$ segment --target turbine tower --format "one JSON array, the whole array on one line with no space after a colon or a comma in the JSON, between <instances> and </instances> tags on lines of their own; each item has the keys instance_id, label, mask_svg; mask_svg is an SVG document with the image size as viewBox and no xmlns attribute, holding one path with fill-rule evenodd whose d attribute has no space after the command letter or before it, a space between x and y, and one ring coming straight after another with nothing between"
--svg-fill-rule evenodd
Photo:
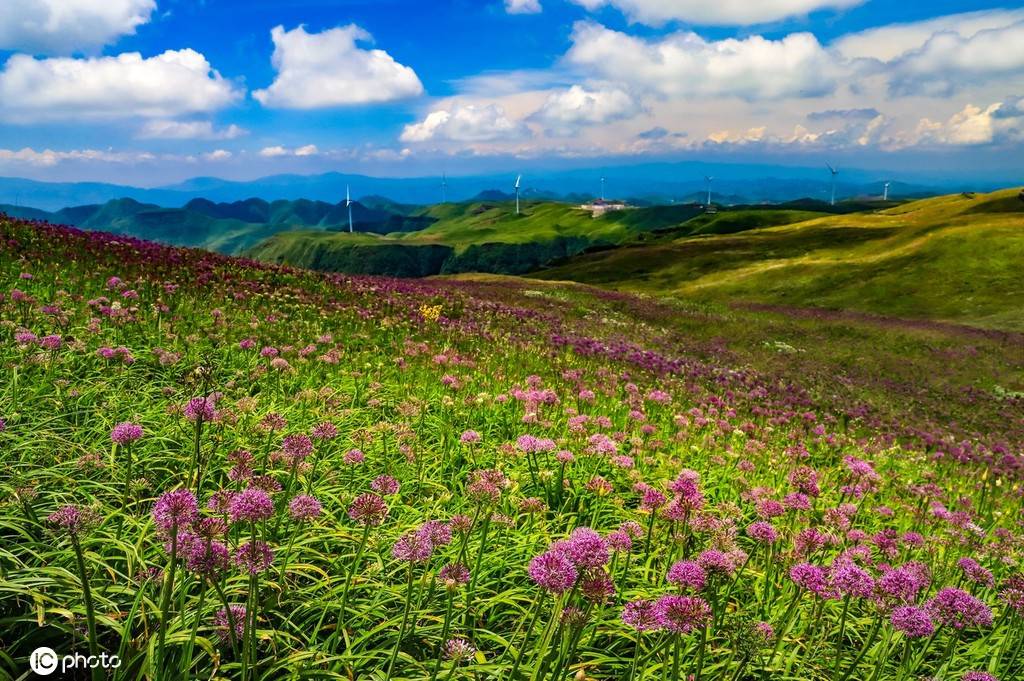
<instances>
[{"instance_id":1,"label":"turbine tower","mask_svg":"<svg viewBox=\"0 0 1024 681\"><path fill-rule=\"evenodd\" d=\"M350 195L350 189L348 185L346 187L346 199L345 204L348 212L348 216L349 228L350 234L354 231L353 227L352 206L352 201Z\"/></svg>"},{"instance_id":2,"label":"turbine tower","mask_svg":"<svg viewBox=\"0 0 1024 681\"><path fill-rule=\"evenodd\" d=\"M516 216L520 215L520 193L522 174L518 175L514 185L515 194L516 202Z\"/></svg>"},{"instance_id":3,"label":"turbine tower","mask_svg":"<svg viewBox=\"0 0 1024 681\"><path fill-rule=\"evenodd\" d=\"M889 199L889 191L891 183L892 182L885 182L884 185L884 190L883 201L888 201Z\"/></svg>"},{"instance_id":4,"label":"turbine tower","mask_svg":"<svg viewBox=\"0 0 1024 681\"><path fill-rule=\"evenodd\" d=\"M705 176L705 178L707 189L707 201L706 206L710 208L712 196L712 181L715 179L711 176Z\"/></svg>"},{"instance_id":5,"label":"turbine tower","mask_svg":"<svg viewBox=\"0 0 1024 681\"><path fill-rule=\"evenodd\" d=\"M837 177L838 173L839 175L839 170L828 163L826 163L827 168L830 170L832 178L831 197L831 204L829 205L836 206Z\"/></svg>"},{"instance_id":6,"label":"turbine tower","mask_svg":"<svg viewBox=\"0 0 1024 681\"><path fill-rule=\"evenodd\" d=\"M605 200L605 188L606 178L602 176L600 179L601 187L601 193L600 197L602 202L606 201Z\"/></svg>"},{"instance_id":7,"label":"turbine tower","mask_svg":"<svg viewBox=\"0 0 1024 681\"><path fill-rule=\"evenodd\" d=\"M447 203L447 191L448 185L446 175L447 174L443 172L441 185L442 195L442 203Z\"/></svg>"}]
</instances>

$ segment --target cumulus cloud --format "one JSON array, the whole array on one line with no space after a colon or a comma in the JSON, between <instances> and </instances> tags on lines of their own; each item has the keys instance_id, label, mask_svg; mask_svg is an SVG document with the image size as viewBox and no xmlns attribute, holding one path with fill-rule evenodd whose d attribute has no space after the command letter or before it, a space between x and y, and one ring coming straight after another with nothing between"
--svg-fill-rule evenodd
<instances>
[{"instance_id":1,"label":"cumulus cloud","mask_svg":"<svg viewBox=\"0 0 1024 681\"><path fill-rule=\"evenodd\" d=\"M947 96L970 85L1005 77L1019 77L1024 71L1024 20L1006 27L982 30L967 38L955 32L943 32L935 34L920 48L906 53L889 65L890 91L897 95L923 95L937 97Z\"/></svg>"},{"instance_id":2,"label":"cumulus cloud","mask_svg":"<svg viewBox=\"0 0 1024 681\"><path fill-rule=\"evenodd\" d=\"M312 156L318 155L319 151L316 145L310 144L298 148L294 150L294 155L299 157Z\"/></svg>"},{"instance_id":3,"label":"cumulus cloud","mask_svg":"<svg viewBox=\"0 0 1024 681\"><path fill-rule=\"evenodd\" d=\"M0 50L11 50L37 54L65 55L80 51L93 51L114 41L121 36L134 33L137 27L147 22L156 7L156 0L3 0L0 4Z\"/></svg>"},{"instance_id":4,"label":"cumulus cloud","mask_svg":"<svg viewBox=\"0 0 1024 681\"><path fill-rule=\"evenodd\" d=\"M37 59L24 55L11 56L0 74L0 115L10 120L33 121L44 119L117 118L134 116L164 118L185 114L208 112L226 107L239 99L243 94L215 71L203 55L190 48L145 58L138 53L124 53L117 56L82 59L62 58Z\"/></svg>"},{"instance_id":5,"label":"cumulus cloud","mask_svg":"<svg viewBox=\"0 0 1024 681\"><path fill-rule=\"evenodd\" d=\"M914 146L979 146L995 144L1012 144L1024 142L1024 104L1020 98L1011 98L1005 102L996 103L984 108L970 104L945 121L934 121L928 118L922 119L913 131L898 135L889 141L890 146L900 148Z\"/></svg>"},{"instance_id":6,"label":"cumulus cloud","mask_svg":"<svg viewBox=\"0 0 1024 681\"><path fill-rule=\"evenodd\" d=\"M355 24L314 34L307 33L303 25L289 32L279 25L271 31L274 48L272 62L278 76L268 88L253 92L253 97L263 105L271 108L312 109L385 102L421 95L424 89L414 70L395 61L393 57L383 50L361 48L358 43L372 41L372 36Z\"/></svg>"},{"instance_id":7,"label":"cumulus cloud","mask_svg":"<svg viewBox=\"0 0 1024 681\"><path fill-rule=\"evenodd\" d=\"M759 36L709 42L693 32L677 32L658 38L646 39L625 34L591 22L580 22L575 26L572 38L573 44L566 56L569 62L611 81L623 82L672 98L701 96L720 97L735 96L749 101L793 97L811 97L824 95L834 90L841 67L830 53L810 33L794 33L780 40L769 40Z\"/></svg>"},{"instance_id":8,"label":"cumulus cloud","mask_svg":"<svg viewBox=\"0 0 1024 681\"><path fill-rule=\"evenodd\" d=\"M632 21L653 25L658 25L674 20L700 25L750 25L775 21L789 17L806 15L817 10L840 10L864 4L865 0L657 0L571 0L592 11L609 5L620 10Z\"/></svg>"},{"instance_id":9,"label":"cumulus cloud","mask_svg":"<svg viewBox=\"0 0 1024 681\"><path fill-rule=\"evenodd\" d=\"M453 104L449 108L432 111L420 122L405 126L400 138L404 142L424 142L434 140L465 142L484 142L525 137L528 133L522 123L513 121L507 116L503 107L496 104Z\"/></svg>"},{"instance_id":10,"label":"cumulus cloud","mask_svg":"<svg viewBox=\"0 0 1024 681\"><path fill-rule=\"evenodd\" d=\"M535 14L542 12L542 7L539 0L505 0L505 9L510 14Z\"/></svg>"},{"instance_id":11,"label":"cumulus cloud","mask_svg":"<svg viewBox=\"0 0 1024 681\"><path fill-rule=\"evenodd\" d=\"M952 33L966 39L971 38L983 31L1008 27L1024 20L1024 9L1011 10L987 10L943 16L919 22L893 24L846 35L833 42L831 46L848 59L871 59L889 62L909 52L921 49L935 35L941 33Z\"/></svg>"},{"instance_id":12,"label":"cumulus cloud","mask_svg":"<svg viewBox=\"0 0 1024 681\"><path fill-rule=\"evenodd\" d=\"M621 89L587 90L577 84L568 89L551 93L540 110L535 113L532 118L546 125L555 133L572 134L582 126L603 124L634 117L643 110L639 103L631 96Z\"/></svg>"},{"instance_id":13,"label":"cumulus cloud","mask_svg":"<svg viewBox=\"0 0 1024 681\"><path fill-rule=\"evenodd\" d=\"M235 139L247 134L246 130L233 124L223 128L217 128L209 121L185 121L163 120L152 120L146 122L139 132L138 137L144 139L159 139L182 140L188 139L207 140L226 140Z\"/></svg>"}]
</instances>

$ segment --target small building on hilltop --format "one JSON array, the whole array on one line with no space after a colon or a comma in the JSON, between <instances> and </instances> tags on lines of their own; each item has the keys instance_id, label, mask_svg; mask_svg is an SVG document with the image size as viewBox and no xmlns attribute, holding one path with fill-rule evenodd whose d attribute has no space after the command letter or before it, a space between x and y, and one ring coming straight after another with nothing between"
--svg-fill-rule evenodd
<instances>
[{"instance_id":1,"label":"small building on hilltop","mask_svg":"<svg viewBox=\"0 0 1024 681\"><path fill-rule=\"evenodd\" d=\"M590 203L580 205L579 209L589 211L595 219L606 213L625 210L629 208L628 204L618 201L608 201L604 199L597 199Z\"/></svg>"}]
</instances>

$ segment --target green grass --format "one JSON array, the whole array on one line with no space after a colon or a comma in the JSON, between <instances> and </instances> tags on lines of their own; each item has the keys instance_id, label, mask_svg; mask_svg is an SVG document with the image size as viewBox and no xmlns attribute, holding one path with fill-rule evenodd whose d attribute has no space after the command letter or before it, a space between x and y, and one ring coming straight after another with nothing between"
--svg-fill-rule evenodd
<instances>
[{"instance_id":1,"label":"green grass","mask_svg":"<svg viewBox=\"0 0 1024 681\"><path fill-rule=\"evenodd\" d=\"M1024 280L1019 271L1024 258L1024 204L1017 199L1017 189L987 195L942 197L914 202L879 212L829 216L722 237L683 237L650 245L631 246L581 256L533 276L541 279L578 281L633 291L690 298L849 309L895 315L966 322L995 328L1024 329Z\"/></svg>"}]
</instances>

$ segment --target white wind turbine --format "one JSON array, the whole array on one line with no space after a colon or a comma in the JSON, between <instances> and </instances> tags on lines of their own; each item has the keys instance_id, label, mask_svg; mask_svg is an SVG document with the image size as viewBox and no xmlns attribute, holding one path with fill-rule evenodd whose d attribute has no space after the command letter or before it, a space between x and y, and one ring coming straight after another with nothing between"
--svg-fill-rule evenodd
<instances>
[{"instance_id":1,"label":"white wind turbine","mask_svg":"<svg viewBox=\"0 0 1024 681\"><path fill-rule=\"evenodd\" d=\"M352 206L352 201L350 195L350 189L348 185L346 187L346 199L345 204L348 212L348 216L349 228L350 234L354 231L353 227Z\"/></svg>"},{"instance_id":2,"label":"white wind turbine","mask_svg":"<svg viewBox=\"0 0 1024 681\"><path fill-rule=\"evenodd\" d=\"M601 199L603 203L605 200L605 186L606 180L605 176L600 178L601 188Z\"/></svg>"},{"instance_id":3,"label":"white wind turbine","mask_svg":"<svg viewBox=\"0 0 1024 681\"><path fill-rule=\"evenodd\" d=\"M443 172L441 185L442 195L442 203L447 203L447 191L448 185L446 175L447 174Z\"/></svg>"},{"instance_id":4,"label":"white wind turbine","mask_svg":"<svg viewBox=\"0 0 1024 681\"><path fill-rule=\"evenodd\" d=\"M884 188L883 201L888 201L889 199L889 191L891 183L892 182L885 182L884 184Z\"/></svg>"},{"instance_id":5,"label":"white wind turbine","mask_svg":"<svg viewBox=\"0 0 1024 681\"><path fill-rule=\"evenodd\" d=\"M706 206L710 207L711 203L712 195L712 183L714 179L712 176L705 176L705 180L707 189L707 201Z\"/></svg>"},{"instance_id":6,"label":"white wind turbine","mask_svg":"<svg viewBox=\"0 0 1024 681\"><path fill-rule=\"evenodd\" d=\"M838 173L839 175L839 170L828 163L826 163L827 168L830 170L832 179L831 196L831 205L834 206L836 205L837 180Z\"/></svg>"},{"instance_id":7,"label":"white wind turbine","mask_svg":"<svg viewBox=\"0 0 1024 681\"><path fill-rule=\"evenodd\" d=\"M518 175L514 185L515 194L516 202L516 216L520 215L520 190L521 186L522 174Z\"/></svg>"}]
</instances>

